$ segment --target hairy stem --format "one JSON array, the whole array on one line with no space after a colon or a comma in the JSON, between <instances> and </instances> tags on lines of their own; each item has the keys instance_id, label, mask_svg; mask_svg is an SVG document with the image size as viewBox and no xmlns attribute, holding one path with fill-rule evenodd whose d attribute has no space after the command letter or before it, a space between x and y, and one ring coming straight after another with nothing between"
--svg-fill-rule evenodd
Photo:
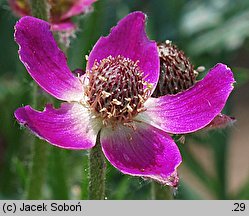
<instances>
[{"instance_id":1,"label":"hairy stem","mask_svg":"<svg viewBox=\"0 0 249 216\"><path fill-rule=\"evenodd\" d=\"M92 200L101 200L105 198L105 177L106 165L105 158L102 152L100 141L100 132L97 137L96 144L90 151L89 156L89 199Z\"/></svg>"},{"instance_id":2,"label":"hairy stem","mask_svg":"<svg viewBox=\"0 0 249 216\"><path fill-rule=\"evenodd\" d=\"M39 140L38 138L34 138L33 142L32 157L32 161L30 170L28 183L27 190L27 199L32 200L41 199L42 197L42 189L45 179L46 170L47 158L47 147L46 142L45 144L43 140Z\"/></svg>"},{"instance_id":3,"label":"hairy stem","mask_svg":"<svg viewBox=\"0 0 249 216\"><path fill-rule=\"evenodd\" d=\"M173 199L173 194L170 187L168 186L161 185L158 183L153 181L152 183L151 181L151 199L154 200L169 200Z\"/></svg>"},{"instance_id":4,"label":"hairy stem","mask_svg":"<svg viewBox=\"0 0 249 216\"><path fill-rule=\"evenodd\" d=\"M30 4L31 8L32 16L36 17L40 19L46 20L47 22L49 15L48 13L49 11L47 0L30 0Z\"/></svg>"},{"instance_id":5,"label":"hairy stem","mask_svg":"<svg viewBox=\"0 0 249 216\"><path fill-rule=\"evenodd\" d=\"M81 193L81 199L83 200L87 200L88 198L88 187L89 181L88 183L89 178L88 173L89 175L89 168L88 163L89 163L88 159L88 155L84 155L83 157L82 166L82 176Z\"/></svg>"},{"instance_id":6,"label":"hairy stem","mask_svg":"<svg viewBox=\"0 0 249 216\"><path fill-rule=\"evenodd\" d=\"M47 145L41 140L37 138L33 138L32 153L32 161L30 169L29 178L27 188L27 199L40 199L42 195L42 189L45 179L46 166L47 158L47 151L48 153ZM48 20L48 16L47 1L45 0L30 0L30 2L32 13L33 16L41 19ZM40 100L38 92L38 86L35 84L33 84L32 99L32 104L34 108L39 108L39 104L38 103Z\"/></svg>"}]
</instances>

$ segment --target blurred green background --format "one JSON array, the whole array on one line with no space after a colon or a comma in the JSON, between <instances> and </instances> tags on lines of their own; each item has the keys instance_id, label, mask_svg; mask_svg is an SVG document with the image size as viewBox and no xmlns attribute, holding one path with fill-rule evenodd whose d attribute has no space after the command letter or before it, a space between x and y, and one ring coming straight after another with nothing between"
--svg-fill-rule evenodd
<instances>
[{"instance_id":1,"label":"blurred green background","mask_svg":"<svg viewBox=\"0 0 249 216\"><path fill-rule=\"evenodd\" d=\"M201 132L186 136L185 144L178 143L183 157L183 162L179 170L180 180L179 188L175 192L175 199L249 199L249 81L249 1L241 0L200 0L99 0L94 6L94 12L74 19L81 26L67 53L69 65L72 70L85 67L85 55L89 53L94 44L101 35L107 35L111 27L116 25L117 21L132 11L141 10L148 15L147 31L150 38L158 41L171 40L188 55L196 68L202 65L209 69L219 62L225 63L233 70L237 83L225 109L224 113L235 116L237 121L234 126L217 131ZM18 19L11 12L5 0L0 0L0 199L24 199L25 195L31 157L31 144L33 136L18 125L14 118L13 113L16 108L31 103L31 94L33 82L18 58L17 52L18 48L13 38L14 25ZM49 153L46 159L46 178L42 193L44 199L85 199L87 184L87 151L72 151L59 149L49 145ZM151 182L122 174L108 164L107 173L106 199L151 199ZM208 71L199 74L201 78Z\"/></svg>"}]
</instances>

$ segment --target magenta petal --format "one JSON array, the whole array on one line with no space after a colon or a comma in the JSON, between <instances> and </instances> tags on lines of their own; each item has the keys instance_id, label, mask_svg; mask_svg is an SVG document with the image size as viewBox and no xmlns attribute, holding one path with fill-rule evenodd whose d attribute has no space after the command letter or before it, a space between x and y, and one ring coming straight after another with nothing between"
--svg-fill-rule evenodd
<instances>
[{"instance_id":1,"label":"magenta petal","mask_svg":"<svg viewBox=\"0 0 249 216\"><path fill-rule=\"evenodd\" d=\"M61 19L67 19L73 16L74 16L84 13L89 12L87 11L91 9L91 5L98 0L74 0L74 4L73 5L66 13L62 15Z\"/></svg>"},{"instance_id":2,"label":"magenta petal","mask_svg":"<svg viewBox=\"0 0 249 216\"><path fill-rule=\"evenodd\" d=\"M120 170L123 173L135 176L139 176L153 179L163 184L167 184L175 187L177 177L176 172L176 168L181 164L181 156L177 146L171 137L163 131L145 123L134 123L133 128L121 125L117 126L115 129L107 128L102 129L101 134L101 142L104 154L113 166Z\"/></svg>"},{"instance_id":3,"label":"magenta petal","mask_svg":"<svg viewBox=\"0 0 249 216\"><path fill-rule=\"evenodd\" d=\"M87 109L85 109L82 105L75 103L63 103L60 109L54 109L51 105L47 105L44 111L37 111L33 109L29 106L18 108L15 112L15 116L19 123L29 128L34 134L52 144L59 147L69 149L88 149L94 146L95 143L97 130L95 131L90 123L90 117Z\"/></svg>"},{"instance_id":4,"label":"magenta petal","mask_svg":"<svg viewBox=\"0 0 249 216\"><path fill-rule=\"evenodd\" d=\"M65 21L58 23L52 23L51 26L51 30L54 31L70 32L72 32L76 30L77 28L77 26L70 20L65 20Z\"/></svg>"},{"instance_id":5,"label":"magenta petal","mask_svg":"<svg viewBox=\"0 0 249 216\"><path fill-rule=\"evenodd\" d=\"M112 28L111 33L106 37L101 37L95 45L89 56L88 65L89 70L93 65L95 60L99 61L110 56L110 55L114 57L120 55L130 59L134 61L139 61L138 65L143 72L146 77L146 81L154 85L155 87L159 77L159 58L156 43L149 40L146 35L145 30L145 26L146 16L141 12L133 12L121 20L116 27Z\"/></svg>"},{"instance_id":6,"label":"magenta petal","mask_svg":"<svg viewBox=\"0 0 249 216\"><path fill-rule=\"evenodd\" d=\"M14 14L17 14L15 15L22 17L20 16L25 16L30 15L30 8L28 2L29 1L23 1L24 7L22 7L19 5L17 0L8 0L8 1L10 8Z\"/></svg>"},{"instance_id":7,"label":"magenta petal","mask_svg":"<svg viewBox=\"0 0 249 216\"><path fill-rule=\"evenodd\" d=\"M213 68L211 69L204 79L195 84L193 87L179 94L171 96L163 96L159 98L150 98L147 102L147 109L146 114L152 118L152 122L167 132L177 134L190 133L202 128L209 124L222 110L233 88L233 83L235 82L232 71L224 64L218 64Z\"/></svg>"},{"instance_id":8,"label":"magenta petal","mask_svg":"<svg viewBox=\"0 0 249 216\"><path fill-rule=\"evenodd\" d=\"M58 47L56 43L50 30L50 25L46 22L42 20L32 17L27 16L20 19L17 23L15 27L15 39L19 46L19 55L21 60L32 77L43 89L55 97L62 100L71 101L79 101L83 96L83 86L78 78L73 75L67 65L66 58L64 54Z\"/></svg>"}]
</instances>

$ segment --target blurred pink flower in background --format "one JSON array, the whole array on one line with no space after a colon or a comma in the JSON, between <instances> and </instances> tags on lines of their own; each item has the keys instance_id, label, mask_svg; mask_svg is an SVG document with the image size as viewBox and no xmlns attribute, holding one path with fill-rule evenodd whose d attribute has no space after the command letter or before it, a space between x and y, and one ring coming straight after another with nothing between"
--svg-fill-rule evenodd
<instances>
[{"instance_id":1,"label":"blurred pink flower in background","mask_svg":"<svg viewBox=\"0 0 249 216\"><path fill-rule=\"evenodd\" d=\"M52 30L57 31L72 31L76 29L77 27L71 20L72 17L77 15L84 14L85 14L92 10L92 4L98 0L48 0L49 16L49 21L51 25ZM31 8L29 2L29 0L9 0L9 3L10 7L14 13L18 16L24 16L31 15Z\"/></svg>"}]
</instances>

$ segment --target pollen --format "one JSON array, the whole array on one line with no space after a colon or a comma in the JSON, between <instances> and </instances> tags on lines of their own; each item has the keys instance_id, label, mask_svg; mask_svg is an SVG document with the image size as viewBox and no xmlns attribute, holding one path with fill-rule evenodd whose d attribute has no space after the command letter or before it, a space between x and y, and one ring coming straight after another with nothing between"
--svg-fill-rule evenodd
<instances>
[{"instance_id":1,"label":"pollen","mask_svg":"<svg viewBox=\"0 0 249 216\"><path fill-rule=\"evenodd\" d=\"M139 61L132 61L131 59L120 56L114 57L110 56L98 62L96 60L91 70L87 71L87 77L89 81L85 91L88 99L87 101L92 112L98 117L102 118L103 123L105 124L121 122L125 124L131 122L134 117L141 112L145 112L144 103L149 97L151 90L151 84L145 82L143 74L138 65Z\"/></svg>"},{"instance_id":2,"label":"pollen","mask_svg":"<svg viewBox=\"0 0 249 216\"><path fill-rule=\"evenodd\" d=\"M123 103L117 100L118 99L114 99L113 98L112 103L116 105L121 105Z\"/></svg>"},{"instance_id":3,"label":"pollen","mask_svg":"<svg viewBox=\"0 0 249 216\"><path fill-rule=\"evenodd\" d=\"M102 97L103 99L107 98L111 96L111 93L104 91L102 91Z\"/></svg>"}]
</instances>

